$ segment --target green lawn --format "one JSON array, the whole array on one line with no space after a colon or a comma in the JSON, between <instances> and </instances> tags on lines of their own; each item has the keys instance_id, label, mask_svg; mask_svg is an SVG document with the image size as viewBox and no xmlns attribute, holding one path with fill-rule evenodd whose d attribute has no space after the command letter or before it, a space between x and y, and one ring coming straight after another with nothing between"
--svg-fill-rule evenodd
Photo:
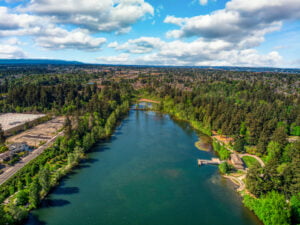
<instances>
[{"instance_id":1,"label":"green lawn","mask_svg":"<svg viewBox=\"0 0 300 225\"><path fill-rule=\"evenodd\" d=\"M255 158L248 156L243 156L242 159L248 168L258 163L258 162Z\"/></svg>"}]
</instances>

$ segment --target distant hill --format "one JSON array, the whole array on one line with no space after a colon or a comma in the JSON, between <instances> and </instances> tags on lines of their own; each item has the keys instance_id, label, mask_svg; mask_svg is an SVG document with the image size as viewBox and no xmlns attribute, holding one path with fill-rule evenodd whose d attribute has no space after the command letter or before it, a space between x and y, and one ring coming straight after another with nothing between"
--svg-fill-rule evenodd
<instances>
[{"instance_id":1,"label":"distant hill","mask_svg":"<svg viewBox=\"0 0 300 225\"><path fill-rule=\"evenodd\" d=\"M70 61L60 60L42 59L0 59L0 64L47 64L64 65L75 65L80 64L78 65L83 65L84 63L76 61Z\"/></svg>"},{"instance_id":2,"label":"distant hill","mask_svg":"<svg viewBox=\"0 0 300 225\"><path fill-rule=\"evenodd\" d=\"M33 65L37 65L41 64L42 65L76 65L99 66L109 66L134 67L138 67L145 68L149 67L166 68L193 68L213 70L237 71L256 72L266 72L289 73L300 73L300 68L290 68L256 67L241 67L235 66L237 67L231 66L168 66L146 65L129 65L107 64L95 64L85 63L77 61L58 60L52 59L0 59L0 65L18 65L22 64Z\"/></svg>"}]
</instances>

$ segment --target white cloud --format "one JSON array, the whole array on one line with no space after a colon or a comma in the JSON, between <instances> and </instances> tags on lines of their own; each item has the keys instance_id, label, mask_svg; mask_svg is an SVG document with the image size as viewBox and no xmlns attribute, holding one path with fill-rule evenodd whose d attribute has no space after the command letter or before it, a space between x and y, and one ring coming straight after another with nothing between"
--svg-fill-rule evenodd
<instances>
[{"instance_id":1,"label":"white cloud","mask_svg":"<svg viewBox=\"0 0 300 225\"><path fill-rule=\"evenodd\" d=\"M154 15L154 8L148 3L143 0L84 0L86 1L78 0L70 0L66 1L56 0L31 0L29 4L18 10L35 13L44 16L49 16L54 22L59 23L73 24L92 31L97 31L108 32L115 31L118 33L128 32L132 24L133 24L147 15Z\"/></svg>"},{"instance_id":2,"label":"white cloud","mask_svg":"<svg viewBox=\"0 0 300 225\"><path fill-rule=\"evenodd\" d=\"M167 35L170 37L178 38L195 36L202 37L209 39L222 39L235 42L254 37L259 39L268 33L280 28L283 21L289 19L296 19L300 18L300 4L299 0L253 0L249 1L241 0L231 0L226 5L225 9L215 11L208 15L204 15L187 18L180 18L172 16L167 16L164 22L174 24L180 27L180 29L169 31Z\"/></svg>"},{"instance_id":3,"label":"white cloud","mask_svg":"<svg viewBox=\"0 0 300 225\"><path fill-rule=\"evenodd\" d=\"M38 45L44 48L51 49L70 49L87 50L91 51L95 50L99 50L101 45L106 42L106 38L94 38L90 36L86 30L78 29L69 32L65 30L61 29L61 31L56 33L55 36L45 36L37 37L36 40Z\"/></svg>"},{"instance_id":4,"label":"white cloud","mask_svg":"<svg viewBox=\"0 0 300 225\"><path fill-rule=\"evenodd\" d=\"M199 0L199 3L202 5L206 5L208 2L208 0Z\"/></svg>"},{"instance_id":5,"label":"white cloud","mask_svg":"<svg viewBox=\"0 0 300 225\"><path fill-rule=\"evenodd\" d=\"M60 27L59 27L52 23L47 18L33 15L12 13L5 7L0 7L0 36L4 37L9 36L14 36L12 37L21 36L31 35L34 37L34 41L40 46L44 48L51 49L74 49L91 51L92 50L99 50L101 45L106 42L106 38L95 38L90 35L89 31L82 29L76 29L69 31Z\"/></svg>"},{"instance_id":6,"label":"white cloud","mask_svg":"<svg viewBox=\"0 0 300 225\"><path fill-rule=\"evenodd\" d=\"M281 63L282 57L275 51L265 55L259 54L256 50L245 48L245 45L240 45L240 43L234 43L222 40L211 40L211 41L201 38L191 42L186 42L178 40L167 42L161 40L157 38L143 37L138 39L132 40L122 44L114 43L111 45L117 50L127 52L116 56L98 58L98 60L110 63L125 64L161 65L171 65L178 66L176 65L189 66L193 65L202 66L200 65L208 66L212 65L217 66L234 66L277 66ZM139 54L142 53L149 53L137 57L133 57L127 53ZM148 47L144 48L144 46L152 46ZM138 45L142 43L141 47Z\"/></svg>"},{"instance_id":7,"label":"white cloud","mask_svg":"<svg viewBox=\"0 0 300 225\"><path fill-rule=\"evenodd\" d=\"M249 1L241 0L231 0L226 5L225 9L215 11L210 14L184 18L173 16L167 16L163 21L180 27L167 33L167 37L176 38L169 41L164 41L156 37L142 37L121 42L111 42L107 46L120 52L119 56L99 57L98 60L111 63L130 64L181 65L214 65L265 66L279 66L283 58L275 51L261 55L255 48L265 41L265 35L281 28L282 23L286 20L300 19L300 0L253 0ZM66 1L56 0L29 0L21 2L17 8L11 9L4 7L0 7L0 37L31 36L36 44L46 49L75 49L91 51L98 50L106 42L106 38L93 37L92 33L101 32L114 32L118 34L129 32L133 24L138 21L154 14L154 8L144 0L70 0ZM0 57L8 57L25 55L19 47L20 43L17 39L7 39L5 43L1 45ZM198 4L206 5L209 0L193 0ZM158 17L163 7L159 6L155 11ZM188 41L183 38L196 37L192 41Z\"/></svg>"},{"instance_id":8,"label":"white cloud","mask_svg":"<svg viewBox=\"0 0 300 225\"><path fill-rule=\"evenodd\" d=\"M122 54L114 56L101 57L95 58L98 60L103 61L109 63L126 64L130 64L132 61L129 60L130 56L129 54L123 53Z\"/></svg>"},{"instance_id":9,"label":"white cloud","mask_svg":"<svg viewBox=\"0 0 300 225\"><path fill-rule=\"evenodd\" d=\"M154 53L146 57L147 62L155 62L159 63L159 57L162 57L161 63L178 63L182 65L219 65L260 66L279 66L282 61L282 57L275 51L262 55L257 50L253 49L265 41L266 34L280 29L282 24L285 20L295 20L300 18L300 0L253 0L249 1L241 0L231 0L226 5L225 9L215 11L210 14L183 18L172 16L167 16L163 22L176 25L180 28L167 32L167 37L174 38L198 37L198 39L192 42L176 41L169 42L163 45L164 46L158 53ZM202 4L207 3L207 1L202 1Z\"/></svg>"},{"instance_id":10,"label":"white cloud","mask_svg":"<svg viewBox=\"0 0 300 225\"><path fill-rule=\"evenodd\" d=\"M17 39L15 38L11 38L9 39L1 40L0 45L0 58L4 59L19 58L24 58L26 57L26 53L19 47L17 46L22 43ZM1 43L2 42L4 43Z\"/></svg>"},{"instance_id":11,"label":"white cloud","mask_svg":"<svg viewBox=\"0 0 300 225\"><path fill-rule=\"evenodd\" d=\"M114 41L116 42L112 42L108 44L109 49L110 48L114 48L118 47L118 42Z\"/></svg>"},{"instance_id":12,"label":"white cloud","mask_svg":"<svg viewBox=\"0 0 300 225\"><path fill-rule=\"evenodd\" d=\"M7 45L21 45L22 43L20 40L14 37L8 39L6 39L5 42Z\"/></svg>"},{"instance_id":13,"label":"white cloud","mask_svg":"<svg viewBox=\"0 0 300 225\"><path fill-rule=\"evenodd\" d=\"M135 39L131 39L129 40L125 43L120 45L116 42L111 43L108 47L114 48L117 50L123 50L126 52L136 54L141 54L150 52L158 48L160 48L163 43L159 38L147 37L140 37L142 38Z\"/></svg>"},{"instance_id":14,"label":"white cloud","mask_svg":"<svg viewBox=\"0 0 300 225\"><path fill-rule=\"evenodd\" d=\"M37 22L37 18L34 16L27 14L14 14L10 13L8 8L6 7L0 7L0 34L1 36L10 35L15 35L19 33L23 33L23 29L29 29L34 27L33 23Z\"/></svg>"}]
</instances>

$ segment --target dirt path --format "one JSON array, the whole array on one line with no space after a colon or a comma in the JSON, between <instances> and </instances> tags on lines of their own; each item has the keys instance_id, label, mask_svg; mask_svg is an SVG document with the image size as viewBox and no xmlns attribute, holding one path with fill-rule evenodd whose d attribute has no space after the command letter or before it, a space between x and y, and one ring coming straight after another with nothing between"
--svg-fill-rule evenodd
<instances>
[{"instance_id":1,"label":"dirt path","mask_svg":"<svg viewBox=\"0 0 300 225\"><path fill-rule=\"evenodd\" d=\"M245 179L246 175L245 173L244 175L237 177L235 177L231 175L224 175L224 177L229 179L234 183L240 186L238 188L237 191L239 192L243 191L245 188L246 187L244 182L243 179Z\"/></svg>"},{"instance_id":2,"label":"dirt path","mask_svg":"<svg viewBox=\"0 0 300 225\"><path fill-rule=\"evenodd\" d=\"M248 156L254 158L258 161L261 166L262 168L263 166L264 168L265 164L261 158L255 155L250 154L246 153L244 154L238 154L241 159L243 156Z\"/></svg>"},{"instance_id":3,"label":"dirt path","mask_svg":"<svg viewBox=\"0 0 300 225\"><path fill-rule=\"evenodd\" d=\"M142 102L146 102L159 104L160 102L161 101L157 101L149 99L142 98L137 101Z\"/></svg>"}]
</instances>

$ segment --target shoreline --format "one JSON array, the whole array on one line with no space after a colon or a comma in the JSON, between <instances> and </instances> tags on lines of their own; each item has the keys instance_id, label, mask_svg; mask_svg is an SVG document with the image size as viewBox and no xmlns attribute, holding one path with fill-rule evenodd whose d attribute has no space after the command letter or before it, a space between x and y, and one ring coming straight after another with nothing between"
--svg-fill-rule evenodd
<instances>
[{"instance_id":1,"label":"shoreline","mask_svg":"<svg viewBox=\"0 0 300 225\"><path fill-rule=\"evenodd\" d=\"M118 126L122 123L124 119L128 116L129 110L124 113L120 113L120 117L115 122L110 132L103 137L95 141L95 143L86 150L82 149L84 152L76 152L69 153L74 155L74 161L70 163L68 162L56 171L56 174L49 179L49 186L47 190L41 190L40 192L39 201L36 206L29 205L23 206L19 206L19 210L23 213L21 218L14 218L14 224L18 224L24 222L28 217L28 216L32 210L40 208L41 202L50 194L52 190L60 184L62 179L72 172L73 169L77 167L84 158L86 158L86 154L91 150L96 143L102 140L111 138ZM45 157L51 149L58 139L56 139L52 146L48 146L42 153L37 155L34 159L30 161L15 173L8 179L3 183L0 186L2 190L8 189L13 182L17 181L14 179L20 179L17 177L23 174L26 173L30 166L38 162L43 159L40 157ZM15 200L16 195L21 191L16 191L15 193L1 200L1 206L5 207L9 207L10 202ZM110 115L111 115L115 112L117 108L123 106L119 105ZM37 179L38 173L31 179ZM64 161L68 161L68 158L65 158ZM66 136L59 136L63 138ZM53 164L49 164L49 168L50 166ZM50 157L50 162L52 159Z\"/></svg>"},{"instance_id":2,"label":"shoreline","mask_svg":"<svg viewBox=\"0 0 300 225\"><path fill-rule=\"evenodd\" d=\"M199 132L206 135L210 138L211 138L212 142L216 141L218 143L224 146L227 150L231 152L232 150L227 148L225 144L220 140L219 139L214 137L213 131L209 131L209 132L203 127L199 127L194 124L196 121L195 122L180 118L175 115L165 111L160 111L163 113L168 115L172 118L179 121L183 121L188 123L197 133L198 131L198 138L199 136ZM234 182L233 180L238 179L231 176L232 175L219 173L221 176L229 180L234 184L238 186L238 188L234 190L242 197L244 196L242 193L242 191L247 190L244 182L241 180ZM214 149L212 145L211 144L212 150L215 153L217 153L216 149L215 151ZM246 177L246 173L241 176L245 176L245 177L241 178L243 179ZM197 125L201 125L199 121ZM196 144L198 142L197 140ZM238 182L239 184L239 185L237 184Z\"/></svg>"}]
</instances>

